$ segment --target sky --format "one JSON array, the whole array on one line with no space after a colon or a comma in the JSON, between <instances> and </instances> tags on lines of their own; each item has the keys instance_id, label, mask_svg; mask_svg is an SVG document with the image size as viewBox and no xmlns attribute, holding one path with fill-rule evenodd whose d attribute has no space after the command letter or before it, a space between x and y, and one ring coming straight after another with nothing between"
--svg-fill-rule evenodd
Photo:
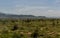
<instances>
[{"instance_id":1,"label":"sky","mask_svg":"<svg viewBox=\"0 0 60 38\"><path fill-rule=\"evenodd\" d=\"M0 12L10 14L15 14L22 15L20 14L27 15L31 15L42 16L46 16L53 17L51 16L60 17L60 0L0 0Z\"/></svg>"}]
</instances>

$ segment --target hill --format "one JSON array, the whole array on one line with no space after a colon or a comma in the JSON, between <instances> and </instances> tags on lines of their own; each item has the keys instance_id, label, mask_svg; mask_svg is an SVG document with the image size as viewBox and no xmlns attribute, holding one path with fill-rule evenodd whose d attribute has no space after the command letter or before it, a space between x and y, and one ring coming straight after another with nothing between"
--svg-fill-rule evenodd
<instances>
[{"instance_id":1,"label":"hill","mask_svg":"<svg viewBox=\"0 0 60 38\"><path fill-rule=\"evenodd\" d=\"M19 15L9 14L5 14L0 12L0 18L15 18L26 19L36 19L47 18L44 16L40 16L28 15Z\"/></svg>"}]
</instances>

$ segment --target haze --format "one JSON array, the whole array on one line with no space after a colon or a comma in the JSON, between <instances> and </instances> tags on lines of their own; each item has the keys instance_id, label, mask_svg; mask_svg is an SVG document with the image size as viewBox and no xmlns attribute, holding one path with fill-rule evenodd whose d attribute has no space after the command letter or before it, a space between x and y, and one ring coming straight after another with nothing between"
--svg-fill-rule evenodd
<instances>
[{"instance_id":1,"label":"haze","mask_svg":"<svg viewBox=\"0 0 60 38\"><path fill-rule=\"evenodd\" d=\"M54 17L52 16L56 17L60 17L60 0L0 0L0 12L10 14L20 14L18 15L22 14L27 15L32 15L41 16L45 16Z\"/></svg>"}]
</instances>

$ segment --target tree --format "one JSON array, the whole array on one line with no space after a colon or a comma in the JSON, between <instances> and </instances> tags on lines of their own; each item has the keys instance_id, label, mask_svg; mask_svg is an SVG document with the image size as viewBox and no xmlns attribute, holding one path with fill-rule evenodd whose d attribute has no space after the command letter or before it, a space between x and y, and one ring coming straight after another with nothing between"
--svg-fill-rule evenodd
<instances>
[{"instance_id":1,"label":"tree","mask_svg":"<svg viewBox=\"0 0 60 38\"><path fill-rule=\"evenodd\" d=\"M12 29L12 31L14 31L18 29L18 26L16 25L14 25Z\"/></svg>"},{"instance_id":2,"label":"tree","mask_svg":"<svg viewBox=\"0 0 60 38\"><path fill-rule=\"evenodd\" d=\"M38 35L38 30L37 29L32 33L31 37L34 38L38 38L39 34Z\"/></svg>"}]
</instances>

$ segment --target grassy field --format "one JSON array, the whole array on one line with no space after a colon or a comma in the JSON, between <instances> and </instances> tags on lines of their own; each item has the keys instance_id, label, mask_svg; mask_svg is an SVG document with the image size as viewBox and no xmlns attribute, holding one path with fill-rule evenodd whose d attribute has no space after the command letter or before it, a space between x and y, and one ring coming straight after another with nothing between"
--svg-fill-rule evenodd
<instances>
[{"instance_id":1,"label":"grassy field","mask_svg":"<svg viewBox=\"0 0 60 38\"><path fill-rule=\"evenodd\" d=\"M60 38L60 19L42 19L28 20L29 19L25 20L15 19L16 20L12 19L0 19L0 38Z\"/></svg>"}]
</instances>

